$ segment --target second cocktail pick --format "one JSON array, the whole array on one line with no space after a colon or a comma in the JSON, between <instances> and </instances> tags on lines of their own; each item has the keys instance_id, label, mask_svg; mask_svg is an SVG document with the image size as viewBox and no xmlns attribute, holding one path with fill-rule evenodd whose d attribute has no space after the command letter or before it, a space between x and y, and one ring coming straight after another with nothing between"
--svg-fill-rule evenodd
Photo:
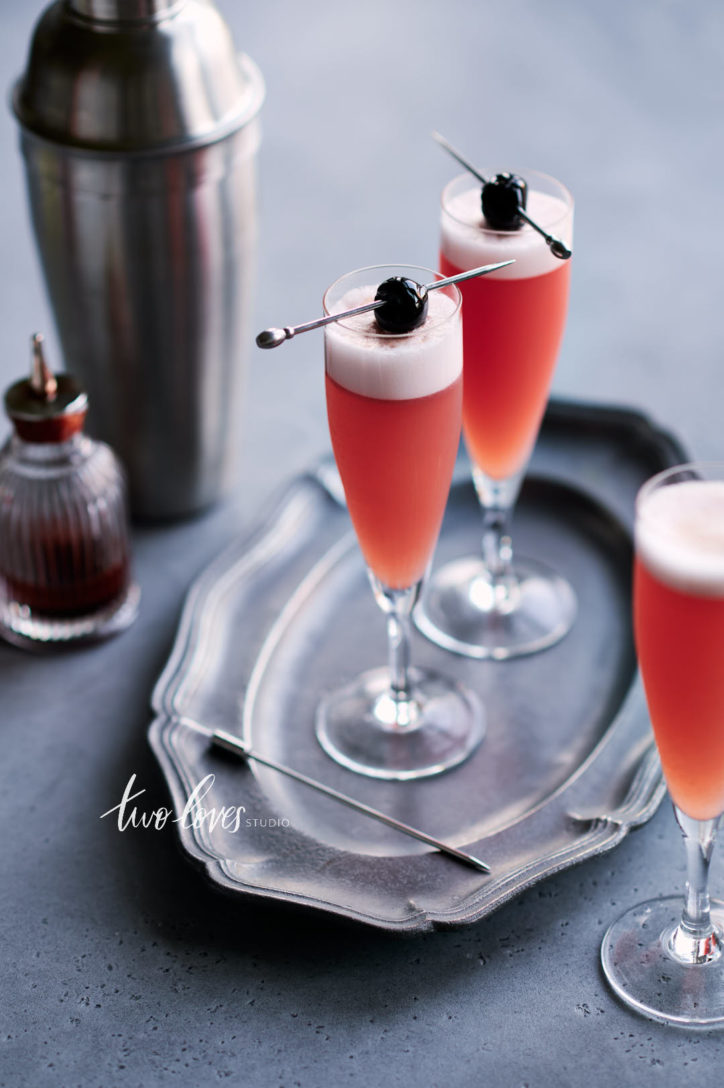
<instances>
[{"instance_id":1,"label":"second cocktail pick","mask_svg":"<svg viewBox=\"0 0 724 1088\"><path fill-rule=\"evenodd\" d=\"M480 859L380 811L340 792L296 770L281 764L256 752L238 736L221 729L212 729L190 718L184 717L177 719L183 724L207 736L213 745L240 757L245 761L254 761L297 781L347 806L392 828L431 846L439 852L451 857L483 873L490 873L490 867Z\"/></svg>"},{"instance_id":2,"label":"second cocktail pick","mask_svg":"<svg viewBox=\"0 0 724 1088\"><path fill-rule=\"evenodd\" d=\"M501 269L516 262L511 260L489 264L423 285L411 280L390 279L379 286L375 301L345 311L327 315L321 318L295 326L265 329L256 338L257 346L265 349L274 348L297 335L343 319L386 307L391 311L385 324L380 322L385 331L396 333L409 332L425 319L427 292ZM409 304L413 319L406 328L401 325L397 309L402 298ZM391 284L395 286L395 291L383 290Z\"/></svg>"},{"instance_id":3,"label":"second cocktail pick","mask_svg":"<svg viewBox=\"0 0 724 1088\"><path fill-rule=\"evenodd\" d=\"M439 133L433 132L433 139L462 166L482 183L483 189L482 194L483 212L493 230L514 230L521 225L519 220L523 220L542 236L554 256L562 260L568 260L573 253L563 241L548 233L530 217L525 209L526 185L523 180L511 174L500 174L493 180L485 178L472 164Z\"/></svg>"}]
</instances>

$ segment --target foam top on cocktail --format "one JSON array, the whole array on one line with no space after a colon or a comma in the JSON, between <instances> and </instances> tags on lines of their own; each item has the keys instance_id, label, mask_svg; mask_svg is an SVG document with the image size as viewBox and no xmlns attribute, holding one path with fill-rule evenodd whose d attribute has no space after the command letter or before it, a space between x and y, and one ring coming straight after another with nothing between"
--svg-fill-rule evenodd
<instances>
[{"instance_id":1,"label":"foam top on cocktail","mask_svg":"<svg viewBox=\"0 0 724 1088\"><path fill-rule=\"evenodd\" d=\"M443 212L441 226L441 250L452 265L461 268L472 267L482 262L515 259L516 263L491 274L495 278L521 279L542 275L561 267L561 262L549 249L535 230L525 222L516 230L500 230L490 227L482 212L480 187L471 179L469 187L461 191L450 193L451 187L459 185L458 181L451 183L443 193ZM526 209L539 225L557 236L570 247L572 243L573 225L573 208L560 197L534 189L528 189Z\"/></svg>"},{"instance_id":2,"label":"foam top on cocktail","mask_svg":"<svg viewBox=\"0 0 724 1088\"><path fill-rule=\"evenodd\" d=\"M636 527L636 546L639 557L654 577L679 592L708 597L724 597L724 481L692 480L662 487L640 497Z\"/></svg>"},{"instance_id":3,"label":"foam top on cocktail","mask_svg":"<svg viewBox=\"0 0 724 1088\"><path fill-rule=\"evenodd\" d=\"M379 399L402 400L428 396L448 386L459 376L462 366L462 333L460 323L448 321L458 306L456 301L441 290L429 293L427 314L422 324L407 334L385 334L378 326L374 311L346 318L327 327L325 339L326 373L340 385L358 394ZM342 312L373 301L378 289L375 284L350 289L334 304L332 312Z\"/></svg>"}]
</instances>

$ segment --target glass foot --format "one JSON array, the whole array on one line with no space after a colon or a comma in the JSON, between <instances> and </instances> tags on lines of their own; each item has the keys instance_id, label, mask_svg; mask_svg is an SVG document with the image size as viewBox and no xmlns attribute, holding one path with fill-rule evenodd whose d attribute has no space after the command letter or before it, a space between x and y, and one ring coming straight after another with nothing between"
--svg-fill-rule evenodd
<instances>
[{"instance_id":1,"label":"glass foot","mask_svg":"<svg viewBox=\"0 0 724 1088\"><path fill-rule=\"evenodd\" d=\"M507 586L494 586L481 559L470 557L451 562L432 574L413 618L417 627L428 639L447 650L478 659L490 658L500 660L537 652L555 644L568 632L574 622L577 608L575 595L567 580L535 560L522 559L515 562L515 579Z\"/></svg>"},{"instance_id":2,"label":"glass foot","mask_svg":"<svg viewBox=\"0 0 724 1088\"><path fill-rule=\"evenodd\" d=\"M681 895L667 898L637 905L610 926L602 942L601 961L608 982L624 1003L646 1016L665 1023L690 1028L724 1028L724 957L721 944L710 940L707 949L702 949L703 963L682 963L670 949L676 946L675 936L681 916L683 901ZM720 940L724 940L724 902L712 903L711 916Z\"/></svg>"},{"instance_id":3,"label":"glass foot","mask_svg":"<svg viewBox=\"0 0 724 1088\"><path fill-rule=\"evenodd\" d=\"M433 673L414 668L409 671L412 698L399 703L391 696L388 669L382 668L367 672L348 685L331 693L322 700L317 712L316 733L322 748L338 763L355 772L380 779L410 780L438 774L462 762L476 749L484 734L484 717L482 708L475 694L452 681Z\"/></svg>"}]
</instances>

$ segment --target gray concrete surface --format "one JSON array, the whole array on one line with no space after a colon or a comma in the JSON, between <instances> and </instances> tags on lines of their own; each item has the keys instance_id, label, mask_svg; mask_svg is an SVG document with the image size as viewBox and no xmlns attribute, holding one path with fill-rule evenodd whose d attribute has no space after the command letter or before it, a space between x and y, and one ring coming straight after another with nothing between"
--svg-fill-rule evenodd
<instances>
[{"instance_id":1,"label":"gray concrete surface","mask_svg":"<svg viewBox=\"0 0 724 1088\"><path fill-rule=\"evenodd\" d=\"M144 594L141 619L124 637L93 650L37 659L0 645L1 818L0 942L4 971L0 1012L0 1086L6 1088L233 1084L263 1088L332 1086L547 1086L721 1085L724 1037L674 1031L639 1019L615 1003L598 972L598 945L608 921L628 905L682 883L684 859L668 807L611 854L545 882L476 927L403 941L321 917L223 898L178 854L173 832L119 832L98 816L115 802L134 771L151 807L166 802L165 786L145 743L150 691L170 649L186 586L230 537L252 523L269 492L327 448L318 338L310 334L272 356L255 354L250 369L241 484L231 501L195 523L135 533L136 563ZM348 268L384 261L435 262L438 191L451 169L428 135L436 127L478 160L536 166L564 178L576 195L576 253L570 321L554 387L561 395L641 406L677 433L697 456L722 457L722 217L724 10L715 0L508 0L269 1L255 4L221 0L239 44L259 62L269 83L260 166L262 240L257 307L258 327L303 320L317 313L322 287ZM47 329L51 353L57 349L28 227L14 123L0 110L0 377L4 386L25 370L30 331ZM7 87L20 68L39 4L2 0L0 82ZM724 894L722 853L713 863L713 888Z\"/></svg>"}]
</instances>

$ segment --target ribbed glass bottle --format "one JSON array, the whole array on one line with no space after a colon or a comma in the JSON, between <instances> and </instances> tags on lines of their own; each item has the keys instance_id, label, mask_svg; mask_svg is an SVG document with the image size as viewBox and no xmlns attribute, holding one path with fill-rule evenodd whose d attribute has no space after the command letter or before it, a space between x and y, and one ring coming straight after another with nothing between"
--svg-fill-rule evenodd
<instances>
[{"instance_id":1,"label":"ribbed glass bottle","mask_svg":"<svg viewBox=\"0 0 724 1088\"><path fill-rule=\"evenodd\" d=\"M87 407L85 393L66 375L52 376L42 358L42 345L34 338L35 370L30 381L16 383L6 394L6 407L16 429L0 454L0 633L8 640L24 646L59 644L104 637L128 626L136 616L140 593L131 576L125 482L122 470L111 449L81 433Z\"/></svg>"}]
</instances>

